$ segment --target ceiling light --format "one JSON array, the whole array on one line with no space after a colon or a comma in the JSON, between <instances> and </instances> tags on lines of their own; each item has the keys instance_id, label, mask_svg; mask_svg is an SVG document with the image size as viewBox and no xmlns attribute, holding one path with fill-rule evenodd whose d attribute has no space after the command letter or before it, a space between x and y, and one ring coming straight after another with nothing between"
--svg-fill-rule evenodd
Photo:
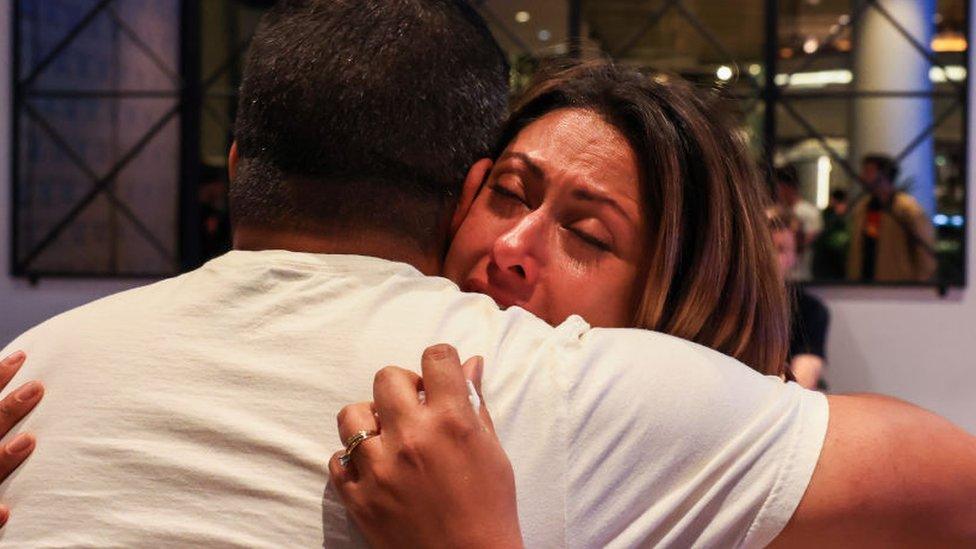
<instances>
[{"instance_id":1,"label":"ceiling light","mask_svg":"<svg viewBox=\"0 0 976 549\"><path fill-rule=\"evenodd\" d=\"M938 52L962 52L966 51L968 44L965 36L960 33L944 32L934 36L930 44L933 51Z\"/></svg>"},{"instance_id":2,"label":"ceiling light","mask_svg":"<svg viewBox=\"0 0 976 549\"><path fill-rule=\"evenodd\" d=\"M748 69L750 74L753 76L757 76L761 74L762 69L761 65L757 64L751 64Z\"/></svg>"},{"instance_id":3,"label":"ceiling light","mask_svg":"<svg viewBox=\"0 0 976 549\"><path fill-rule=\"evenodd\" d=\"M518 11L515 15L515 20L519 23L524 23L528 22L531 18L529 12L525 11Z\"/></svg>"},{"instance_id":4,"label":"ceiling light","mask_svg":"<svg viewBox=\"0 0 976 549\"><path fill-rule=\"evenodd\" d=\"M731 79L733 75L733 71L729 66L723 65L717 69L716 74L719 80L723 81L727 81Z\"/></svg>"},{"instance_id":5,"label":"ceiling light","mask_svg":"<svg viewBox=\"0 0 976 549\"><path fill-rule=\"evenodd\" d=\"M812 54L816 52L819 47L819 43L817 39L813 37L809 37L803 44L803 51L808 54Z\"/></svg>"},{"instance_id":6,"label":"ceiling light","mask_svg":"<svg viewBox=\"0 0 976 549\"><path fill-rule=\"evenodd\" d=\"M543 29L538 32L537 36L539 40L544 42L549 40L551 37L551 32L546 29Z\"/></svg>"}]
</instances>

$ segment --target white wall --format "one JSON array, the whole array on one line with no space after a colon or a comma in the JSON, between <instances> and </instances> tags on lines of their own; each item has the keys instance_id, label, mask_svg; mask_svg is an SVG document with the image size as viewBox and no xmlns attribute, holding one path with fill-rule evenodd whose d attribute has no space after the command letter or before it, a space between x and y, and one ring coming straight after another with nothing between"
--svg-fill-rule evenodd
<instances>
[{"instance_id":1,"label":"white wall","mask_svg":"<svg viewBox=\"0 0 976 549\"><path fill-rule=\"evenodd\" d=\"M33 288L25 279L15 279L9 276L11 192L11 180L10 173L12 88L10 78L12 48L11 41L11 20L12 2L2 1L0 5L0 347L4 346L19 333L51 316L102 296L148 282L146 281L43 279Z\"/></svg>"},{"instance_id":2,"label":"white wall","mask_svg":"<svg viewBox=\"0 0 976 549\"><path fill-rule=\"evenodd\" d=\"M836 391L874 391L901 397L944 415L971 432L976 433L976 265L976 141L974 137L969 155L970 185L967 226L969 251L968 289L950 293L946 299L939 299L933 290L913 289L823 289L816 291L831 308L833 318L829 343L829 380ZM9 47L0 47L0 262L6 267L0 279L0 347L25 329L52 315L104 295L137 285L138 281L42 280L36 288L24 281L12 279L5 273L9 254L10 142L10 122ZM9 42L10 2L0 2L0 31ZM971 104L976 106L976 98L970 97Z\"/></svg>"}]
</instances>

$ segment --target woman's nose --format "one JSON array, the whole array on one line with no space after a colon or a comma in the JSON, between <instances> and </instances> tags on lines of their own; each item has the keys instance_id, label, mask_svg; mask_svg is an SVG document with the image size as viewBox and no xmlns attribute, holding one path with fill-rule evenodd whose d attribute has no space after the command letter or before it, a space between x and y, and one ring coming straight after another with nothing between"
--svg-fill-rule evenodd
<instances>
[{"instance_id":1,"label":"woman's nose","mask_svg":"<svg viewBox=\"0 0 976 549\"><path fill-rule=\"evenodd\" d=\"M517 278L520 282L531 285L535 283L539 275L541 254L545 248L545 239L544 223L541 212L537 211L524 217L496 240L492 248L492 260L508 277Z\"/></svg>"}]
</instances>

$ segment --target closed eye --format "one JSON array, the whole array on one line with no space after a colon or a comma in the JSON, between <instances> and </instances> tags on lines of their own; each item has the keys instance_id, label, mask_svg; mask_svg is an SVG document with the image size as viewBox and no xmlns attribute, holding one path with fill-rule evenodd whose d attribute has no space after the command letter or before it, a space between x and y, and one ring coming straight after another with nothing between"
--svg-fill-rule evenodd
<instances>
[{"instance_id":1,"label":"closed eye","mask_svg":"<svg viewBox=\"0 0 976 549\"><path fill-rule=\"evenodd\" d=\"M575 236L585 243L602 251L611 251L611 245L608 243L594 236L576 228L570 227L567 229Z\"/></svg>"},{"instance_id":2,"label":"closed eye","mask_svg":"<svg viewBox=\"0 0 976 549\"><path fill-rule=\"evenodd\" d=\"M524 205L527 205L526 201L517 193L506 188L496 183L491 184L489 188L495 193L503 197L514 200Z\"/></svg>"}]
</instances>

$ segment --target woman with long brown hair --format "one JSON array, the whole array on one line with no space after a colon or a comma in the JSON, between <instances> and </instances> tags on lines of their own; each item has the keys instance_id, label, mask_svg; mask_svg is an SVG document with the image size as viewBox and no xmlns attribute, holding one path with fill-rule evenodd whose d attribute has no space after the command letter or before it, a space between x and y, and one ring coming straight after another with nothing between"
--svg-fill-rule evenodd
<instances>
[{"instance_id":1,"label":"woman with long brown hair","mask_svg":"<svg viewBox=\"0 0 976 549\"><path fill-rule=\"evenodd\" d=\"M745 144L712 99L679 79L625 69L608 62L571 63L544 73L516 104L503 130L493 163L483 167L486 178L468 177L455 221L455 235L445 260L444 274L466 290L489 294L501 307L520 306L556 326L577 314L594 327L629 327L649 329L684 338L732 356L762 373L783 376L789 342L788 299L777 269L764 211L767 194ZM499 542L512 541L514 495L505 490L506 479L465 495L479 474L499 471L506 458L497 444L486 443L483 437L463 438L480 470L455 466L447 486L416 475L381 474L383 484L358 484L355 464L345 469L338 453L329 465L333 480L367 538L379 544L410 539L430 544L447 523L442 515L461 512L456 508L437 506L439 489L474 503L479 528L497 528ZM351 405L339 419L341 436L360 434L344 461L362 444L373 435L382 439L383 419L374 416L370 403ZM393 528L392 524L412 525L413 537ZM477 363L469 361L464 368L476 378ZM483 410L482 421L490 432L490 420Z\"/></svg>"},{"instance_id":2,"label":"woman with long brown hair","mask_svg":"<svg viewBox=\"0 0 976 549\"><path fill-rule=\"evenodd\" d=\"M590 62L549 69L519 100L502 132L493 170L484 185L468 193L477 193L456 233L445 262L445 275L464 286L479 258L488 270L499 256L499 243L520 236L524 242L538 238L517 233L551 203L558 205L562 199L554 182L576 179L621 187L636 202L641 221L626 228L640 243L625 284L612 284L613 278L599 272L583 285L550 296L546 304L530 301L515 303L555 325L576 313L595 326L627 326L660 331L716 349L764 373L781 374L788 348L788 302L778 277L764 212L766 192L744 142L709 97L679 79L619 68L609 62ZM560 242L554 239L544 253L533 251L528 241L513 261L534 262L555 273L537 277L529 293L538 294L540 286L557 284L562 276L578 275L579 265L563 265L554 260ZM577 218L600 217L600 211L550 215L550 225L572 229ZM630 164L633 176L608 177L608 164ZM593 155L604 146L608 157L623 153L625 157L595 167ZM519 212L500 211L495 204L513 196L522 203ZM477 284L472 288L493 296L503 306L514 304L498 297L498 288ZM599 271L601 264L590 262L582 270ZM535 155L534 166L525 166L527 157ZM531 169L548 162L545 172Z\"/></svg>"}]
</instances>

